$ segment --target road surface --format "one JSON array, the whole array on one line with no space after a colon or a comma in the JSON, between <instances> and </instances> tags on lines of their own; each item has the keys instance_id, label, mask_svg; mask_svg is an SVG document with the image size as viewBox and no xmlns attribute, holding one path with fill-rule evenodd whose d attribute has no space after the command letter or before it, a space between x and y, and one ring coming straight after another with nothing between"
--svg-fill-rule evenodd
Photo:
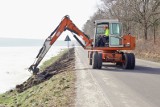
<instances>
[{"instance_id":1,"label":"road surface","mask_svg":"<svg viewBox=\"0 0 160 107\"><path fill-rule=\"evenodd\" d=\"M103 64L102 70L98 70L92 69L90 65L88 64L87 51L80 47L76 48L75 47L76 61L76 68L75 66L77 76L76 89L77 95L75 101L76 99L76 107L160 107L160 64L148 61L140 60L141 59L136 59L136 65L135 70L125 70L120 67L117 67L113 64Z\"/></svg>"}]
</instances>

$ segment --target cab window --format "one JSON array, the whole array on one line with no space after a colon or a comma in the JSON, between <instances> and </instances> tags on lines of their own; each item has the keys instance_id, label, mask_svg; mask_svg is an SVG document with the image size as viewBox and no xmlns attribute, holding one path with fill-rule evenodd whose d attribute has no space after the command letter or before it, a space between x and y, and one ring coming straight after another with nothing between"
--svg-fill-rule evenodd
<instances>
[{"instance_id":1,"label":"cab window","mask_svg":"<svg viewBox=\"0 0 160 107\"><path fill-rule=\"evenodd\" d=\"M98 27L97 25L96 34L104 34L105 33L104 26L100 25Z\"/></svg>"},{"instance_id":2,"label":"cab window","mask_svg":"<svg viewBox=\"0 0 160 107\"><path fill-rule=\"evenodd\" d=\"M113 23L112 22L111 27L110 31L111 29L111 34L114 35L120 35L120 27L119 23Z\"/></svg>"}]
</instances>

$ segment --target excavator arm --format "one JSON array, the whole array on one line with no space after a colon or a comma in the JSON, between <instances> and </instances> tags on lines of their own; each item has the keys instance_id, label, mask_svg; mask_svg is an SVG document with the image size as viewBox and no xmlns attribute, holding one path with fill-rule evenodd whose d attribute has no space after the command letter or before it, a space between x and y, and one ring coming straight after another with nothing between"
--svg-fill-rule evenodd
<instances>
[{"instance_id":1,"label":"excavator arm","mask_svg":"<svg viewBox=\"0 0 160 107\"><path fill-rule=\"evenodd\" d=\"M81 44L81 46L85 49L92 47L92 43L93 39L88 39L90 38L75 26L75 25L70 19L68 15L64 16L64 17L60 23L56 28L51 34L47 39L46 37L46 39L36 58L35 62L29 67L29 71L32 71L34 75L35 73L36 75L39 71L39 69L37 67L46 54L50 48L62 33L63 31L68 30L72 32L73 34L77 34L75 35L73 35L77 41ZM76 35L80 36L85 42L85 46L76 36Z\"/></svg>"}]
</instances>

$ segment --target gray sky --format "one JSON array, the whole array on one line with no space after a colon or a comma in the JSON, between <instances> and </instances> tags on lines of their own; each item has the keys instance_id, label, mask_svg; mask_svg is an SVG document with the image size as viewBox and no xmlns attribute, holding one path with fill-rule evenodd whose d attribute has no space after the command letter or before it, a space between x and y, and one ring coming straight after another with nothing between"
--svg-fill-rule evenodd
<instances>
[{"instance_id":1,"label":"gray sky","mask_svg":"<svg viewBox=\"0 0 160 107\"><path fill-rule=\"evenodd\" d=\"M50 34L55 28L59 23L63 17L63 16L68 15L70 16L71 20L75 23L78 28L82 30L83 25L96 10L97 6L98 5L100 0L0 0L0 37L11 37L16 38L14 37L27 38L45 38L49 36Z\"/></svg>"}]
</instances>

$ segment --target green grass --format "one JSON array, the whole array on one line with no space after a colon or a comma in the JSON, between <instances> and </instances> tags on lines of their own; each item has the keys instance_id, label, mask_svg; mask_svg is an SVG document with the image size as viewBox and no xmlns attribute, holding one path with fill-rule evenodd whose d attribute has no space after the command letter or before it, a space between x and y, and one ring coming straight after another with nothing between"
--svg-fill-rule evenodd
<instances>
[{"instance_id":1,"label":"green grass","mask_svg":"<svg viewBox=\"0 0 160 107\"><path fill-rule=\"evenodd\" d=\"M0 105L4 105L7 107L46 107L50 106L63 107L71 106L73 102L74 96L74 90L75 74L73 70L74 69L69 68L68 67L67 72L63 72L59 74L55 75L50 79L38 85L32 87L21 93L18 93L18 92L14 90L10 92L6 92L6 93L0 95ZM55 57L52 58L44 63L41 67L41 69L46 69L44 68L50 65L61 57L67 51L65 50Z\"/></svg>"}]
</instances>

